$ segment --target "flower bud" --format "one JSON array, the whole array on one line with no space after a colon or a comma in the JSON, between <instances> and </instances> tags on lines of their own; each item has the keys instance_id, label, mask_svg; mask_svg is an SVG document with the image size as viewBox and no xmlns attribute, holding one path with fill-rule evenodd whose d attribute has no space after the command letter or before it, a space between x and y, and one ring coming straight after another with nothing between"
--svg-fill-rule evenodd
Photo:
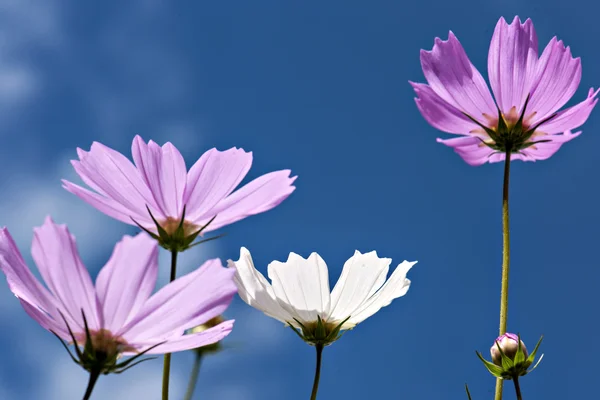
<instances>
[{"instance_id":1,"label":"flower bud","mask_svg":"<svg viewBox=\"0 0 600 400\"><path fill-rule=\"evenodd\" d=\"M542 341L543 337L539 340L531 354L529 355L524 343L520 340L520 336L510 333L505 333L496 339L490 350L492 361L485 360L480 352L476 352L477 355L491 374L496 377L507 380L516 379L527 374L535 369L543 358L543 353L539 358L536 364L530 368L535 360L537 352Z\"/></svg>"},{"instance_id":2,"label":"flower bud","mask_svg":"<svg viewBox=\"0 0 600 400\"><path fill-rule=\"evenodd\" d=\"M519 347L519 337L512 333L506 333L499 337L498 337L490 349L492 361L495 365L502 366L502 355L500 349L504 354L507 357L511 360L514 361L516 355ZM521 340L521 349L524 354L524 358L528 358L528 353L524 343Z\"/></svg>"}]
</instances>

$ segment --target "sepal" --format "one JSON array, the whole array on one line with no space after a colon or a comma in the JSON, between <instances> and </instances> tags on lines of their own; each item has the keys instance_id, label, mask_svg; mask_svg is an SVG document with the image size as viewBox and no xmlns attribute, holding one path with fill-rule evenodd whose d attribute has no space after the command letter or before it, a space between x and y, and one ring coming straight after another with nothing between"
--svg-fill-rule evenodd
<instances>
[{"instance_id":1,"label":"sepal","mask_svg":"<svg viewBox=\"0 0 600 400\"><path fill-rule=\"evenodd\" d=\"M200 244L223 237L226 234L217 235L217 236L201 240L193 243L196 238L214 221L216 215L209 220L206 224L198 228L187 224L185 220L186 206L183 207L181 219L178 222L174 221L177 225L174 229L167 229L155 218L147 205L146 205L149 215L156 226L157 234L151 231L138 223L135 219L131 218L136 225L154 239L158 241L159 245L165 249L170 251L181 252Z\"/></svg>"},{"instance_id":2,"label":"sepal","mask_svg":"<svg viewBox=\"0 0 600 400\"><path fill-rule=\"evenodd\" d=\"M60 341L73 361L92 374L106 374L115 373L119 374L140 363L156 357L151 357L140 359L147 352L164 343L162 342L150 347L130 358L122 362L118 363L122 351L133 351L134 349L121 342L116 339L112 342L107 341L105 337L101 336L99 341L108 345L103 347L95 345L93 336L89 329L85 315L82 309L82 313L85 330L85 341L81 350L79 342L61 312L61 316L66 325L74 347L75 355L70 351L68 346L59 335L51 331ZM103 335L102 331L99 335Z\"/></svg>"},{"instance_id":3,"label":"sepal","mask_svg":"<svg viewBox=\"0 0 600 400\"><path fill-rule=\"evenodd\" d=\"M323 346L327 346L338 340L346 331L341 332L341 328L345 322L347 322L350 316L337 324L328 323L319 316L317 316L317 321L310 323L303 323L294 317L294 321L302 328L300 329L296 328L290 321L288 324L295 333L304 341L313 346L319 345Z\"/></svg>"}]
</instances>

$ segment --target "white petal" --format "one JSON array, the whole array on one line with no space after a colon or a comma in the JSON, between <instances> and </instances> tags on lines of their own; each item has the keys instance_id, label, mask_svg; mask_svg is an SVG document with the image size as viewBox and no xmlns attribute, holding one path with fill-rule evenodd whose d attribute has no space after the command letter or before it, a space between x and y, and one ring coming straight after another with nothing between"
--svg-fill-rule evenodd
<instances>
[{"instance_id":1,"label":"white petal","mask_svg":"<svg viewBox=\"0 0 600 400\"><path fill-rule=\"evenodd\" d=\"M228 266L236 269L234 281L238 289L238 293L241 299L249 305L263 312L267 315L280 321L285 322L292 320L292 316L283 309L277 301L272 287L262 274L254 267L253 261L250 252L243 246L240 251L240 257L238 261L228 260Z\"/></svg>"},{"instance_id":2,"label":"white petal","mask_svg":"<svg viewBox=\"0 0 600 400\"><path fill-rule=\"evenodd\" d=\"M411 281L405 277L407 273L416 262L403 261L395 270L387 281L379 291L378 291L361 306L350 319L348 322L355 325L363 321L374 314L382 308L390 304L393 300L406 294L410 286Z\"/></svg>"},{"instance_id":3,"label":"white petal","mask_svg":"<svg viewBox=\"0 0 600 400\"><path fill-rule=\"evenodd\" d=\"M301 321L308 322L316 321L318 316L325 318L330 304L330 297L327 266L323 260L317 253L312 253L307 260L294 253L290 253L287 262L274 261L268 265L268 275L271 280L275 295L281 306Z\"/></svg>"},{"instance_id":4,"label":"white petal","mask_svg":"<svg viewBox=\"0 0 600 400\"><path fill-rule=\"evenodd\" d=\"M353 256L345 262L341 275L332 292L331 297L331 310L329 318L333 321L341 321L354 314L385 282L391 261L389 258L379 258L375 251L363 254L357 250Z\"/></svg>"}]
</instances>

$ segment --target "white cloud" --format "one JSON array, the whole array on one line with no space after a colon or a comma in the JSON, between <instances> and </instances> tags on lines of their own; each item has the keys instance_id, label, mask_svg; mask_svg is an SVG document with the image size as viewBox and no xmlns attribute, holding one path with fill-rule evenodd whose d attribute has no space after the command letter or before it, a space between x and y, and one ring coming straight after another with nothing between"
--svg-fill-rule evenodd
<instances>
[{"instance_id":1,"label":"white cloud","mask_svg":"<svg viewBox=\"0 0 600 400\"><path fill-rule=\"evenodd\" d=\"M3 186L3 191L5 195L0 198L0 220L2 225L6 226L22 251L23 255L27 256L33 233L33 227L41 225L48 214L58 223L66 223L76 238L80 252L84 261L95 257L101 251L105 251L107 246L112 246L121 236L127 232L125 225L103 214L62 188L60 178L76 179L68 159L59 159L54 166L40 173L18 169ZM108 253L104 260L108 259Z\"/></svg>"},{"instance_id":2,"label":"white cloud","mask_svg":"<svg viewBox=\"0 0 600 400\"><path fill-rule=\"evenodd\" d=\"M0 38L3 51L7 50L17 53L23 53L26 47L40 46L51 47L60 44L63 39L63 22L59 10L57 1L5 0L0 0Z\"/></svg>"}]
</instances>

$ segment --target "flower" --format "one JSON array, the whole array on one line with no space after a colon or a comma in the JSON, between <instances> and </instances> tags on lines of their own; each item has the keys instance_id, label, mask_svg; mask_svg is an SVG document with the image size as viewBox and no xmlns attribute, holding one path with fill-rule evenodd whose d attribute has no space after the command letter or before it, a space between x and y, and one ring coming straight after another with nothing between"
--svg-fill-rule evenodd
<instances>
[{"instance_id":1,"label":"flower","mask_svg":"<svg viewBox=\"0 0 600 400\"><path fill-rule=\"evenodd\" d=\"M490 350L492 362L485 360L480 352L476 352L477 356L492 375L498 378L509 380L513 379L516 380L521 376L526 375L537 368L543 357L543 353L534 366L530 368L534 361L543 337L539 340L531 354L529 355L524 343L520 340L520 336L512 333L505 333L496 339Z\"/></svg>"},{"instance_id":2,"label":"flower","mask_svg":"<svg viewBox=\"0 0 600 400\"><path fill-rule=\"evenodd\" d=\"M516 355L519 348L519 342L525 358L529 356L525 344L520 340L518 336L512 333L505 333L496 339L493 345L491 346L490 351L493 363L499 366L502 366L502 357L501 350L505 356L514 361Z\"/></svg>"},{"instance_id":3,"label":"flower","mask_svg":"<svg viewBox=\"0 0 600 400\"><path fill-rule=\"evenodd\" d=\"M196 270L168 284L152 295L156 282L158 270L158 248L156 242L142 232L134 237L126 236L116 245L111 257L99 273L94 286L88 273L79 256L74 239L65 225L55 224L49 216L42 226L34 229L32 256L48 289L37 280L26 265L7 228L0 229L0 268L5 275L10 289L19 300L27 313L43 327L67 342L76 343L77 362L88 371L102 373L119 372L128 362L116 364L121 355L133 355L142 353L159 354L191 349L215 343L229 334L233 326L232 319L200 333L184 334L185 330L206 322L219 315L228 307L236 290L233 280L233 271L223 267L218 259L209 260ZM83 353L77 346L84 346Z\"/></svg>"},{"instance_id":4,"label":"flower","mask_svg":"<svg viewBox=\"0 0 600 400\"><path fill-rule=\"evenodd\" d=\"M204 153L188 172L183 158L179 151L169 142L161 147L151 140L146 144L140 136L135 136L132 146L133 165L125 156L97 142L93 143L89 152L77 148L79 161L73 159L72 164L80 177L94 192L63 179L63 187L107 215L126 223L139 226L156 238L163 247L174 250L185 250L199 233L212 231L252 215L270 210L287 198L296 188L292 185L296 177L290 177L290 170L281 170L260 176L234 192L249 170L252 163L252 153L235 148L220 152L214 148Z\"/></svg>"},{"instance_id":5,"label":"flower","mask_svg":"<svg viewBox=\"0 0 600 400\"><path fill-rule=\"evenodd\" d=\"M450 31L447 42L436 38L432 51L421 50L421 65L428 84L410 82L417 94L416 103L422 115L434 128L461 136L457 138L437 141L453 148L467 163L474 166L504 160L507 152L511 152L511 158L526 161L544 160L553 155L563 144L578 136L581 132L571 132L586 121L597 101L598 90L590 89L586 99L575 106L559 111L575 93L581 80L581 62L579 58L573 58L569 47L565 47L562 41L552 38L539 58L537 38L531 19L522 24L516 16L510 25L502 18L498 21L491 42L488 58L488 73L494 100L482 76L468 58L456 36Z\"/></svg>"},{"instance_id":6,"label":"flower","mask_svg":"<svg viewBox=\"0 0 600 400\"><path fill-rule=\"evenodd\" d=\"M345 263L340 278L330 294L327 265L317 253L312 253L307 260L294 253L290 253L287 262L272 261L268 266L268 275L272 282L271 285L255 267L250 253L246 248L241 248L239 261L229 260L228 265L236 270L234 279L240 296L247 304L260 310L269 316L287 324L311 345L328 345L339 338L340 331L351 329L397 298L406 294L410 285L410 280L406 279L406 274L416 262L403 261L385 282L391 259L378 257L375 251L363 254L358 251Z\"/></svg>"}]
</instances>

